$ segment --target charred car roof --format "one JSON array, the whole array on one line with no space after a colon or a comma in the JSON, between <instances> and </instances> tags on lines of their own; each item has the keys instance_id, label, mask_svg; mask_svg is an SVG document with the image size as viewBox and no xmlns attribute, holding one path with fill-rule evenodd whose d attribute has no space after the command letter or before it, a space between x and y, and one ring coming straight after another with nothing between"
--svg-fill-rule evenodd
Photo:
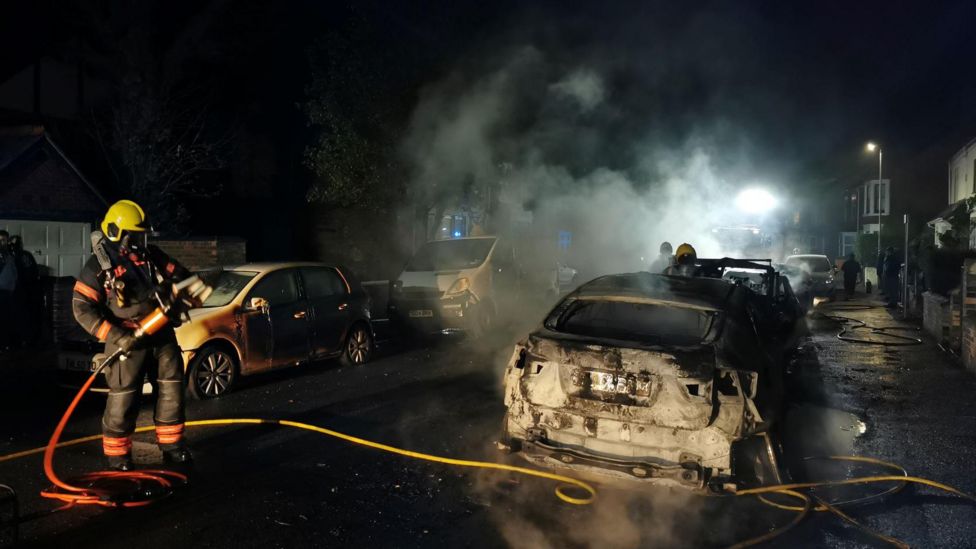
<instances>
[{"instance_id":1,"label":"charred car roof","mask_svg":"<svg viewBox=\"0 0 976 549\"><path fill-rule=\"evenodd\" d=\"M581 299L619 299L650 300L718 311L724 310L729 299L738 287L725 280L714 278L674 276L644 272L631 273L602 276L582 286L567 297Z\"/></svg>"}]
</instances>

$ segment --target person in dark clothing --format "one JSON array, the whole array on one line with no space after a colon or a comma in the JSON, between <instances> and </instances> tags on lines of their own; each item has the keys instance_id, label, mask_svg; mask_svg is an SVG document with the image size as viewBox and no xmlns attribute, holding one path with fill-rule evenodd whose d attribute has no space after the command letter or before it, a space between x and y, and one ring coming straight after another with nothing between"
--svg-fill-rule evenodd
<instances>
[{"instance_id":1,"label":"person in dark clothing","mask_svg":"<svg viewBox=\"0 0 976 549\"><path fill-rule=\"evenodd\" d=\"M36 343L40 327L40 282L38 265L32 254L24 249L22 239L18 234L10 237L11 249L18 268L18 275L13 297L13 304L14 314L17 319L15 326L15 343L24 346L28 346Z\"/></svg>"},{"instance_id":2,"label":"person in dark clothing","mask_svg":"<svg viewBox=\"0 0 976 549\"><path fill-rule=\"evenodd\" d=\"M900 298L899 274L901 266L901 260L894 247L889 247L887 251L884 267L884 274L887 302L887 307L896 307Z\"/></svg>"},{"instance_id":3,"label":"person in dark clothing","mask_svg":"<svg viewBox=\"0 0 976 549\"><path fill-rule=\"evenodd\" d=\"M11 250L9 232L0 229L0 352L8 350L13 342L13 335L12 331L16 325L14 309L14 293L17 285L18 271L16 259Z\"/></svg>"},{"instance_id":4,"label":"person in dark clothing","mask_svg":"<svg viewBox=\"0 0 976 549\"><path fill-rule=\"evenodd\" d=\"M846 260L841 268L844 275L845 300L850 300L854 295L856 284L861 272L862 268L855 258L855 254L851 253Z\"/></svg>"},{"instance_id":5,"label":"person in dark clothing","mask_svg":"<svg viewBox=\"0 0 976 549\"><path fill-rule=\"evenodd\" d=\"M132 469L131 440L137 418L143 380L148 369L156 374L157 393L154 417L157 441L166 463L189 463L192 457L183 440L184 420L184 371L181 353L172 324L151 335L138 339L135 334L139 322L157 307L157 293L171 291L173 285L189 277L190 272L155 246L146 246L141 236L147 229L143 209L133 202L124 200L113 205L107 213L100 232L93 233L93 254L84 266L74 286L73 311L75 319L88 333L105 343L106 355L121 349L126 358L107 365L104 372L109 391L103 417L103 451L110 468L123 471Z\"/></svg>"},{"instance_id":6,"label":"person in dark clothing","mask_svg":"<svg viewBox=\"0 0 976 549\"><path fill-rule=\"evenodd\" d=\"M886 251L880 251L877 258L876 267L876 275L878 290L879 295L884 295L884 286L885 282L884 277L884 270L886 255Z\"/></svg>"}]
</instances>

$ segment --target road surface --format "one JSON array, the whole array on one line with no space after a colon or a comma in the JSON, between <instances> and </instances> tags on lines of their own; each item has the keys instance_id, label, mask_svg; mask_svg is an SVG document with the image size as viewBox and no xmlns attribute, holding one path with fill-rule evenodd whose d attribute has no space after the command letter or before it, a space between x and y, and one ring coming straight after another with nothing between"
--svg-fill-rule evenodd
<instances>
[{"instance_id":1,"label":"road surface","mask_svg":"<svg viewBox=\"0 0 976 549\"><path fill-rule=\"evenodd\" d=\"M21 525L23 546L124 548L139 547L675 547L728 545L789 522L793 514L763 506L751 498L707 498L669 490L635 491L601 485L596 504L577 508L555 499L552 482L419 462L305 432L269 426L195 428L187 433L196 457L190 485L152 507L128 512L80 507ZM521 326L482 344L448 336L414 348L385 344L373 363L354 369L328 361L244 379L237 390L216 401L189 401L188 419L239 417L285 418L314 424L388 444L439 455L495 461L505 459L494 447L502 421L501 372ZM928 341L915 347L862 346L836 340L837 323L815 316L789 376L793 397L784 448L793 468L803 467L800 456L833 453L870 455L902 464L910 473L947 482L970 493L976 492L976 380ZM933 490L908 488L882 502L849 510L865 524L919 547L976 547L976 507ZM6 412L0 431L0 455L43 445L71 395L55 388L49 371L27 362L41 358L25 356L3 365L8 380L0 390ZM832 517L819 513L770 545L774 547L864 547L878 543ZM22 514L53 507L36 493L46 486L39 455L0 464L0 480L17 489ZM56 466L65 476L100 468L100 445L90 442L58 451ZM69 426L65 439L98 433L103 396L89 395ZM879 325L896 323L883 308L838 312ZM160 459L149 435L136 435L136 460L149 463ZM144 405L139 424L151 424L151 407ZM853 473L836 467L829 474Z\"/></svg>"}]
</instances>

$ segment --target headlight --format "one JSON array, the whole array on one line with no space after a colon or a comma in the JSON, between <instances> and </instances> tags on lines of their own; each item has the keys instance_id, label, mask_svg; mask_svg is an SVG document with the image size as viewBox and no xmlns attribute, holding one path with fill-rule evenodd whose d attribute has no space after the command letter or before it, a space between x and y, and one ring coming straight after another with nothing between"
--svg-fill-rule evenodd
<instances>
[{"instance_id":1,"label":"headlight","mask_svg":"<svg viewBox=\"0 0 976 549\"><path fill-rule=\"evenodd\" d=\"M470 287L469 279L465 277L461 277L456 280L448 290L445 294L446 297L450 297L458 295L468 291Z\"/></svg>"}]
</instances>

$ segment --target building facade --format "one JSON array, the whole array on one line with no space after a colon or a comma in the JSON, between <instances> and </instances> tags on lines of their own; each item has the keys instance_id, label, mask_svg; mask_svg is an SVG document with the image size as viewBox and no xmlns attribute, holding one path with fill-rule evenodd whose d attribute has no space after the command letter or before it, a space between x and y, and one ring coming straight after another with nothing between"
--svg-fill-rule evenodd
<instances>
[{"instance_id":1,"label":"building facade","mask_svg":"<svg viewBox=\"0 0 976 549\"><path fill-rule=\"evenodd\" d=\"M928 223L935 231L935 246L942 247L949 241L968 241L969 249L976 249L976 213L969 203L976 195L976 138L974 138L956 152L950 159L947 166L947 184L948 206L937 216ZM968 217L968 226L962 226Z\"/></svg>"}]
</instances>

